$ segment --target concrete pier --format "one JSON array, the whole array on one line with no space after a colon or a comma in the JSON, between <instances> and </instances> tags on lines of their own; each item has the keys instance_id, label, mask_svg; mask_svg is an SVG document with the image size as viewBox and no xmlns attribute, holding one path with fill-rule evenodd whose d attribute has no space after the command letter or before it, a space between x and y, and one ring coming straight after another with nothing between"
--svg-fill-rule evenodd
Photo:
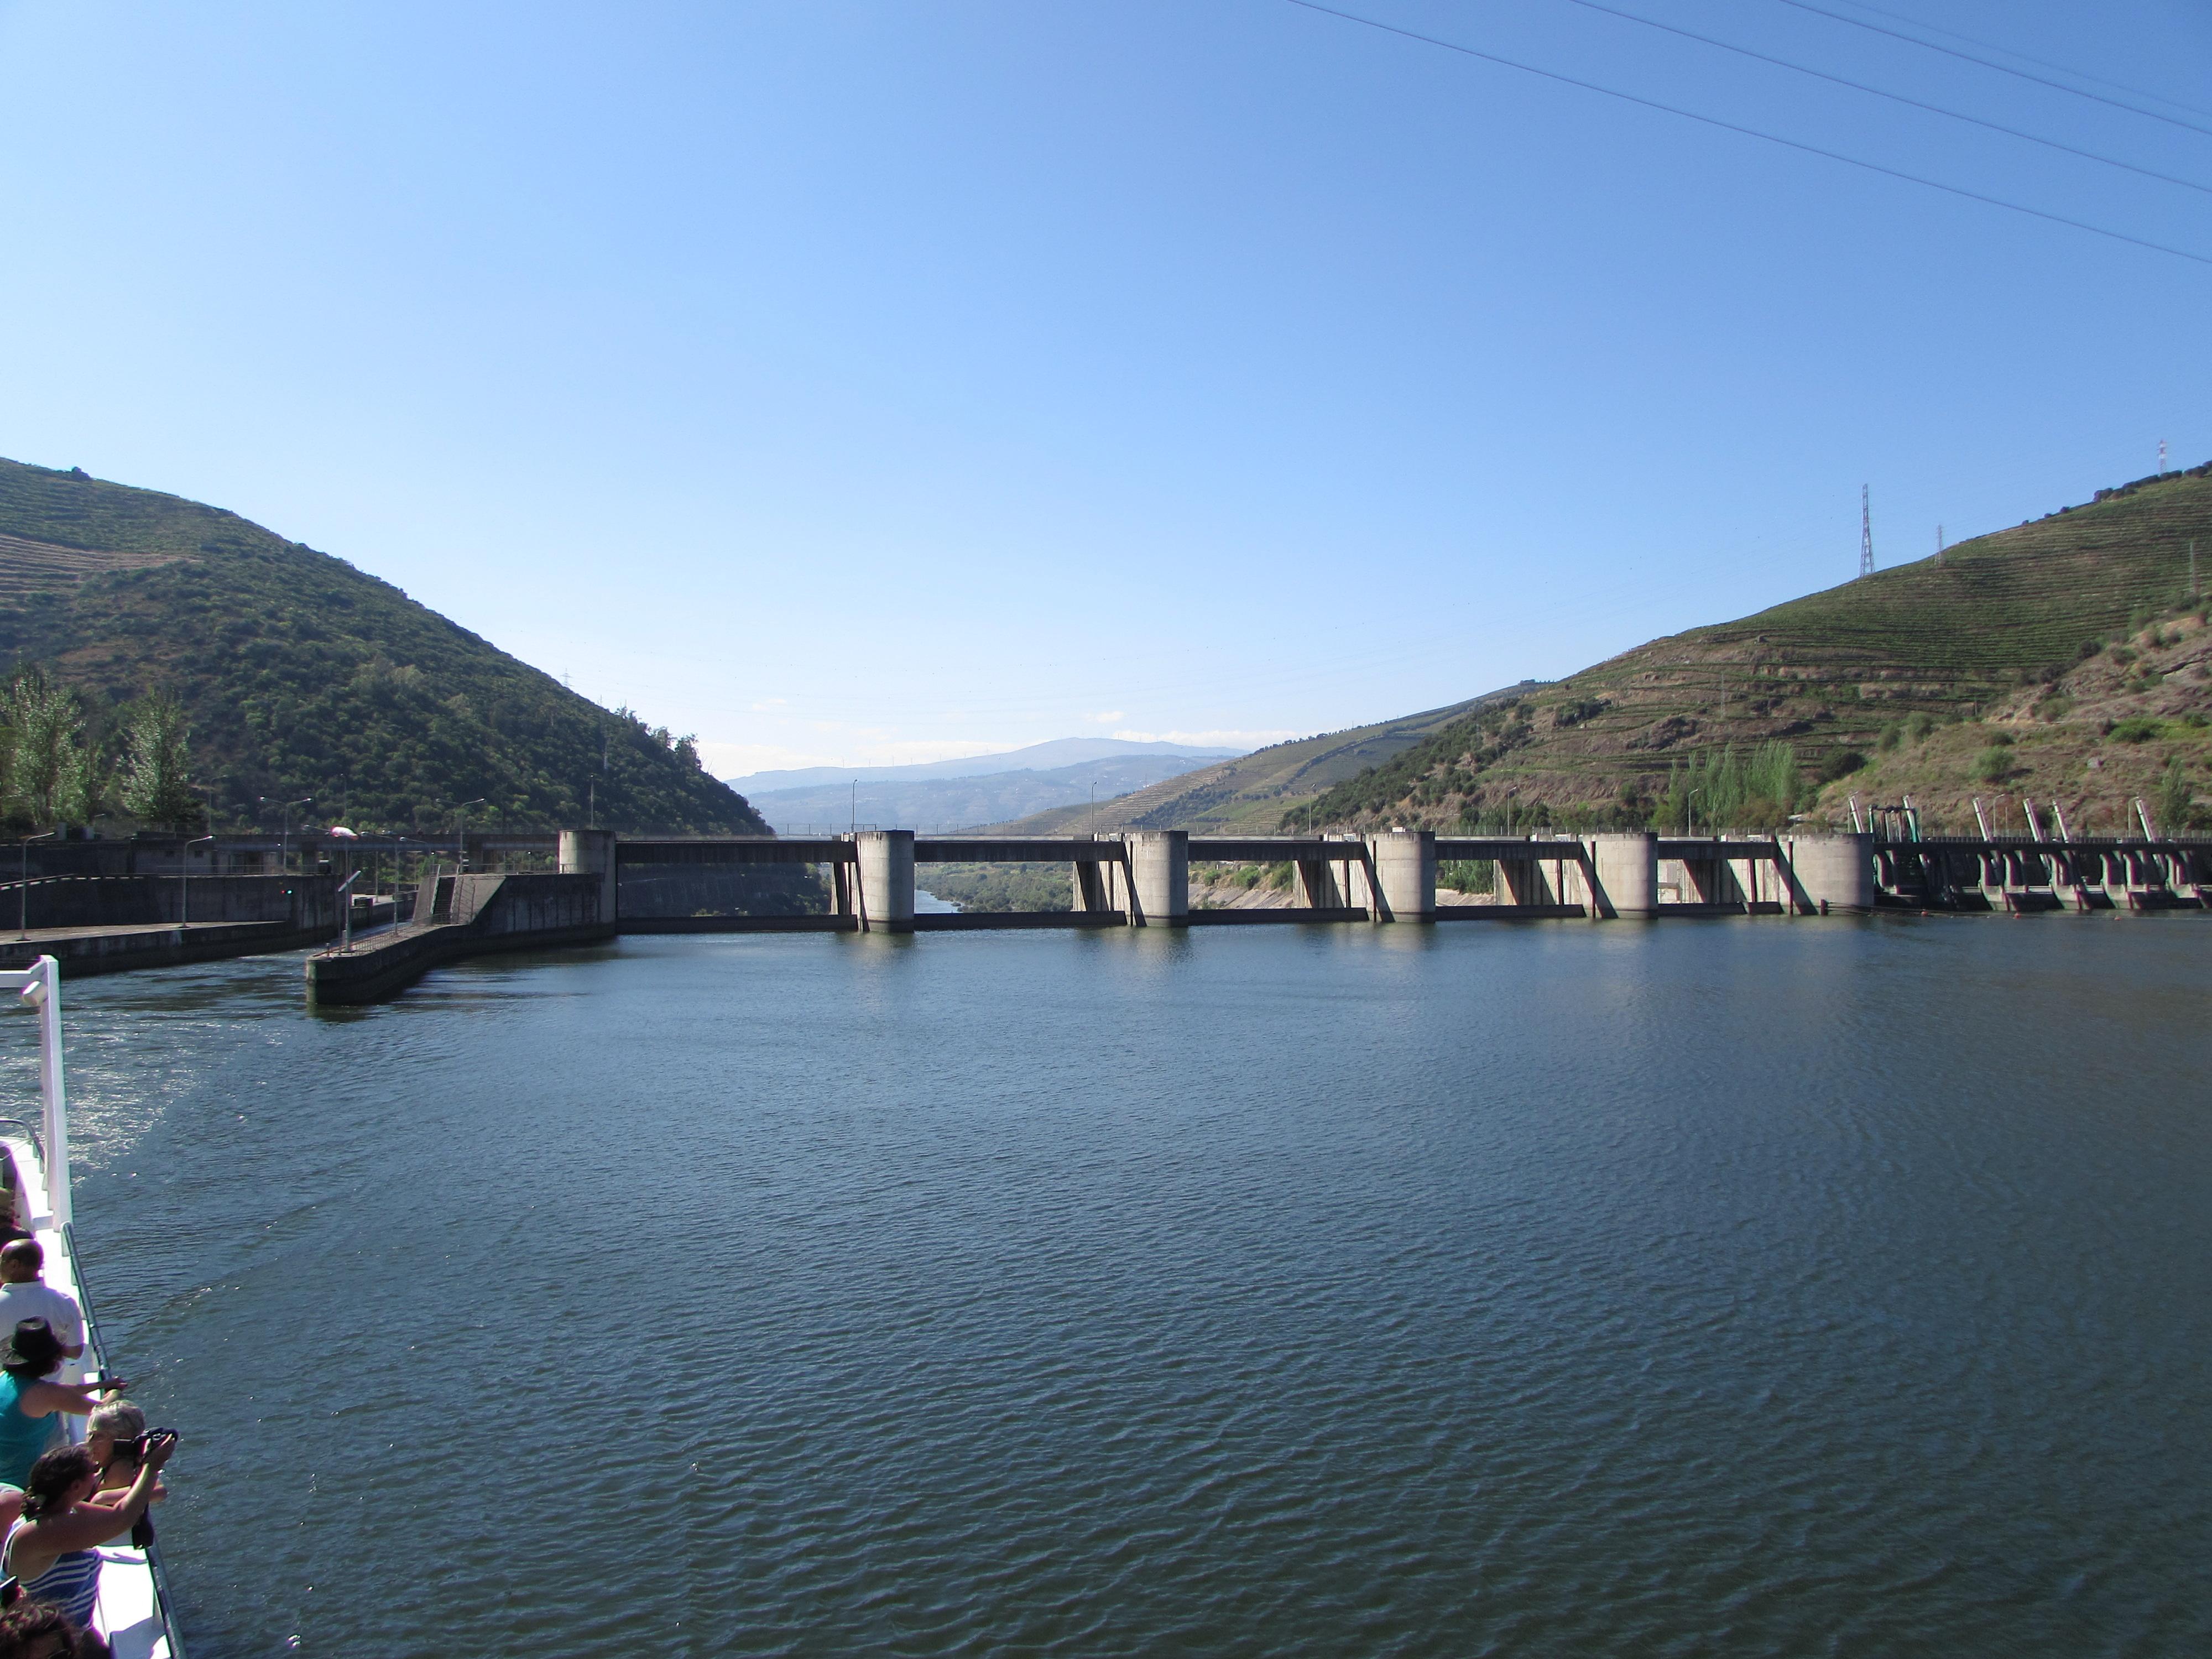
<instances>
[{"instance_id":1,"label":"concrete pier","mask_svg":"<svg viewBox=\"0 0 2212 1659\"><path fill-rule=\"evenodd\" d=\"M1366 839L1370 914L1377 922L1413 922L1433 921L1436 914L1437 836L1433 830L1394 830Z\"/></svg>"},{"instance_id":2,"label":"concrete pier","mask_svg":"<svg viewBox=\"0 0 2212 1659\"><path fill-rule=\"evenodd\" d=\"M1790 890L1791 908L1801 914L1862 915L1875 909L1877 899L1873 836L1862 834L1818 834L1784 836L1781 842L1785 860L1784 878Z\"/></svg>"},{"instance_id":3,"label":"concrete pier","mask_svg":"<svg viewBox=\"0 0 2212 1659\"><path fill-rule=\"evenodd\" d=\"M1181 927L1188 924L1189 839L1187 830L1160 831L1130 831L1126 836L1129 889L1128 921L1131 926Z\"/></svg>"},{"instance_id":4,"label":"concrete pier","mask_svg":"<svg viewBox=\"0 0 2212 1659\"><path fill-rule=\"evenodd\" d=\"M860 831L854 836L858 911L861 931L900 933L914 931L915 883L915 834L910 830Z\"/></svg>"},{"instance_id":5,"label":"concrete pier","mask_svg":"<svg viewBox=\"0 0 2212 1659\"><path fill-rule=\"evenodd\" d=\"M615 832L598 830L563 830L557 834L556 872L565 876L591 875L599 878L599 920L611 923L617 918L617 862Z\"/></svg>"},{"instance_id":6,"label":"concrete pier","mask_svg":"<svg viewBox=\"0 0 2212 1659\"><path fill-rule=\"evenodd\" d=\"M1657 836L1649 832L1598 835L1589 842L1595 890L1592 896L1592 915L1604 919L1651 920L1657 915Z\"/></svg>"}]
</instances>

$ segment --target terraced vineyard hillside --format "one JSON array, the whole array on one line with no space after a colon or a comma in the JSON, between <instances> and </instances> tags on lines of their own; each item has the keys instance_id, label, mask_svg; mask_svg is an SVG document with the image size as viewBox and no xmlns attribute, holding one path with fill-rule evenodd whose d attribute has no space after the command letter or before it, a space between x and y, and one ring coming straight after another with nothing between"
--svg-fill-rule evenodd
<instances>
[{"instance_id":1,"label":"terraced vineyard hillside","mask_svg":"<svg viewBox=\"0 0 2212 1659\"><path fill-rule=\"evenodd\" d=\"M1730 815L1746 822L1795 811L1836 818L1847 794L1918 787L1917 799L1952 828L1972 827L1970 799L2043 790L2114 823L2132 795L2156 789L2186 817L2205 781L2204 715L2212 704L2190 569L2192 541L2212 580L2212 465L2105 490L2090 502L1741 619L1655 641L1518 700L1510 709L1465 718L1286 816L1286 824L1364 826L1394 822L1449 827L1517 822L1583 826L1663 823L1695 813L1688 770L1790 747L1796 784L1741 799ZM2003 765L1988 751L2009 746L2021 762L2047 750L2049 765ZM2130 720L2152 722L2157 739L2111 736Z\"/></svg>"}]
</instances>

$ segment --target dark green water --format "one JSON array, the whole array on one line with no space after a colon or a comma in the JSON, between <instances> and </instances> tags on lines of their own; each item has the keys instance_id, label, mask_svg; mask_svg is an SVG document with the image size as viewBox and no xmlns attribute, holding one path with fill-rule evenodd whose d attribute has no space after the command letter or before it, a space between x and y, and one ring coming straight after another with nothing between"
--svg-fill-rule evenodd
<instances>
[{"instance_id":1,"label":"dark green water","mask_svg":"<svg viewBox=\"0 0 2212 1659\"><path fill-rule=\"evenodd\" d=\"M314 1017L290 957L85 982L68 996L79 1129L79 1227L110 1335L155 1418L185 1431L162 1528L194 1655L1180 1654L2176 1655L2212 1644L2211 923L2056 918L952 936L693 939L450 969L387 1008Z\"/></svg>"}]
</instances>

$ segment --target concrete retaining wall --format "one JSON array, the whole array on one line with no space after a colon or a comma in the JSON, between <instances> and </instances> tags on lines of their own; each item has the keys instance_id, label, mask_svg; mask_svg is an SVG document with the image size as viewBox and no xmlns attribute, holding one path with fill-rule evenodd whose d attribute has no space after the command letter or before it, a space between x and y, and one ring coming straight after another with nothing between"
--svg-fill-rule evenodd
<instances>
[{"instance_id":1,"label":"concrete retaining wall","mask_svg":"<svg viewBox=\"0 0 2212 1659\"><path fill-rule=\"evenodd\" d=\"M599 873L568 874L461 875L440 883L439 908L449 920L408 927L357 944L353 949L322 951L308 958L305 969L312 993L320 1003L343 1005L379 1001L407 988L434 966L483 954L604 942L616 936L616 922L599 915L605 884Z\"/></svg>"},{"instance_id":2,"label":"concrete retaining wall","mask_svg":"<svg viewBox=\"0 0 2212 1659\"><path fill-rule=\"evenodd\" d=\"M188 879L152 875L33 877L27 885L19 880L0 880L0 927L120 927L179 923L284 923L297 931L336 933L340 920L334 877L293 874L263 876L195 876Z\"/></svg>"},{"instance_id":3,"label":"concrete retaining wall","mask_svg":"<svg viewBox=\"0 0 2212 1659\"><path fill-rule=\"evenodd\" d=\"M26 968L41 954L53 955L61 964L64 979L75 979L136 969L288 951L326 942L331 936L331 928L295 929L281 921L142 927L72 936L48 934L26 942L0 939L0 968Z\"/></svg>"}]
</instances>

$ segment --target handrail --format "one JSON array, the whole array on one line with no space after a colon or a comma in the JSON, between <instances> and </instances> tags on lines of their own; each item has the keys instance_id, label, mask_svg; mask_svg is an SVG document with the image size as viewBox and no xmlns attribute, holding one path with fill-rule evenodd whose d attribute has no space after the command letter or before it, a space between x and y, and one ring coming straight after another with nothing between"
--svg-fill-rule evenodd
<instances>
[{"instance_id":1,"label":"handrail","mask_svg":"<svg viewBox=\"0 0 2212 1659\"><path fill-rule=\"evenodd\" d=\"M145 1540L142 1546L154 1583L156 1610L169 1647L171 1659L185 1659L185 1649L173 1612L174 1603L151 1517L149 1514L138 1523ZM101 1333L84 1269L83 1258L76 1243L72 1224L64 1221L58 1230L64 1240L74 1274L76 1299L84 1324L88 1352L98 1358L104 1370L111 1364L106 1343ZM135 1533L131 1542L138 1543Z\"/></svg>"}]
</instances>

